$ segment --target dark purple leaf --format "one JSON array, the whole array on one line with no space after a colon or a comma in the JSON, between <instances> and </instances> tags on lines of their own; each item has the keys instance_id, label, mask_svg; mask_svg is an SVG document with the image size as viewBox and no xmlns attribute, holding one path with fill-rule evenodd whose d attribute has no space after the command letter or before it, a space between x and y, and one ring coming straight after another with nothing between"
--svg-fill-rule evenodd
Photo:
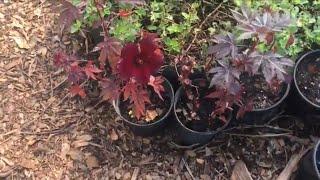
<instances>
[{"instance_id":1,"label":"dark purple leaf","mask_svg":"<svg viewBox=\"0 0 320 180\"><path fill-rule=\"evenodd\" d=\"M215 67L210 70L209 69L209 73L213 74L213 76L210 83L210 87L217 86L217 87L226 89L231 92L229 93L236 94L241 88L240 84L238 80L241 72L237 69L227 64L220 63L220 66Z\"/></svg>"},{"instance_id":2,"label":"dark purple leaf","mask_svg":"<svg viewBox=\"0 0 320 180\"><path fill-rule=\"evenodd\" d=\"M257 52L253 52L250 56L251 60L253 63L253 73L255 74L260 70L261 70L267 82L270 83L273 78L276 78L282 81L285 81L286 77L284 77L288 74L287 71L288 68L293 66L294 62L290 59L284 57L278 54L276 54L269 52L263 54Z\"/></svg>"},{"instance_id":3,"label":"dark purple leaf","mask_svg":"<svg viewBox=\"0 0 320 180\"><path fill-rule=\"evenodd\" d=\"M226 34L228 35L218 35L214 36L214 40L217 44L208 48L208 54L212 54L217 58L222 58L227 56L230 55L233 57L235 57L238 51L235 40L233 34L229 33Z\"/></svg>"},{"instance_id":4,"label":"dark purple leaf","mask_svg":"<svg viewBox=\"0 0 320 180\"><path fill-rule=\"evenodd\" d=\"M264 41L268 44L269 44L273 41L275 33L281 31L285 28L289 26L291 22L290 17L288 14L278 13L280 12L274 12L264 11L263 13L253 12L248 11L244 9L242 9L242 13L240 13L236 11L232 11L234 17L237 21L238 23L238 27L242 32L238 38L239 39L247 39L251 38L255 36L259 38L259 40Z\"/></svg>"}]
</instances>

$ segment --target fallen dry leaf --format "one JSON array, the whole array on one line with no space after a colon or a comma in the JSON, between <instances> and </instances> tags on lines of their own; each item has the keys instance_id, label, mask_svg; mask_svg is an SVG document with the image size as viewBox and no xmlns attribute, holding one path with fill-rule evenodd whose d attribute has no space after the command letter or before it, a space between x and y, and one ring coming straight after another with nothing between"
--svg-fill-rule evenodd
<instances>
[{"instance_id":1,"label":"fallen dry leaf","mask_svg":"<svg viewBox=\"0 0 320 180\"><path fill-rule=\"evenodd\" d=\"M28 169L36 169L37 162L35 160L27 159L22 159L20 163L18 164L21 166Z\"/></svg>"},{"instance_id":2,"label":"fallen dry leaf","mask_svg":"<svg viewBox=\"0 0 320 180\"><path fill-rule=\"evenodd\" d=\"M155 119L158 115L158 114L156 110L147 110L146 112L146 116L145 121L149 122Z\"/></svg>"},{"instance_id":3,"label":"fallen dry leaf","mask_svg":"<svg viewBox=\"0 0 320 180\"><path fill-rule=\"evenodd\" d=\"M82 136L77 136L77 140L85 141L89 141L92 140L92 136L90 135L80 135Z\"/></svg>"},{"instance_id":4,"label":"fallen dry leaf","mask_svg":"<svg viewBox=\"0 0 320 180\"><path fill-rule=\"evenodd\" d=\"M231 180L253 180L250 173L247 168L245 163L244 162L240 160L241 161L237 161L232 172Z\"/></svg>"},{"instance_id":5,"label":"fallen dry leaf","mask_svg":"<svg viewBox=\"0 0 320 180\"><path fill-rule=\"evenodd\" d=\"M37 53L43 57L45 57L48 51L49 50L45 47L40 47L37 52Z\"/></svg>"},{"instance_id":6,"label":"fallen dry leaf","mask_svg":"<svg viewBox=\"0 0 320 180\"><path fill-rule=\"evenodd\" d=\"M99 163L96 157L91 155L90 154L87 158L86 156L86 163L88 168L91 169L99 167Z\"/></svg>"},{"instance_id":7,"label":"fallen dry leaf","mask_svg":"<svg viewBox=\"0 0 320 180\"><path fill-rule=\"evenodd\" d=\"M203 163L204 165L204 160L199 158L197 158L196 161L197 163L202 165Z\"/></svg>"},{"instance_id":8,"label":"fallen dry leaf","mask_svg":"<svg viewBox=\"0 0 320 180\"><path fill-rule=\"evenodd\" d=\"M71 150L66 154L68 155L72 158L70 159L81 161L83 160L83 153L81 151L77 150L73 150L75 149Z\"/></svg>"},{"instance_id":9,"label":"fallen dry leaf","mask_svg":"<svg viewBox=\"0 0 320 180\"><path fill-rule=\"evenodd\" d=\"M90 142L86 141L78 140L80 141L76 141L72 143L75 148L77 148L87 146L90 144L88 143Z\"/></svg>"},{"instance_id":10,"label":"fallen dry leaf","mask_svg":"<svg viewBox=\"0 0 320 180\"><path fill-rule=\"evenodd\" d=\"M188 157L195 157L196 155L196 153L192 150L186 150L185 153Z\"/></svg>"},{"instance_id":11,"label":"fallen dry leaf","mask_svg":"<svg viewBox=\"0 0 320 180\"><path fill-rule=\"evenodd\" d=\"M21 36L12 36L13 40L15 41L19 48L24 49L29 49L30 47L28 44L27 40Z\"/></svg>"},{"instance_id":12,"label":"fallen dry leaf","mask_svg":"<svg viewBox=\"0 0 320 180\"><path fill-rule=\"evenodd\" d=\"M112 129L110 135L111 140L115 141L119 139L118 135L114 129Z\"/></svg>"},{"instance_id":13,"label":"fallen dry leaf","mask_svg":"<svg viewBox=\"0 0 320 180\"><path fill-rule=\"evenodd\" d=\"M66 159L66 156L70 149L70 145L67 143L63 143L61 149L60 157L63 159Z\"/></svg>"}]
</instances>

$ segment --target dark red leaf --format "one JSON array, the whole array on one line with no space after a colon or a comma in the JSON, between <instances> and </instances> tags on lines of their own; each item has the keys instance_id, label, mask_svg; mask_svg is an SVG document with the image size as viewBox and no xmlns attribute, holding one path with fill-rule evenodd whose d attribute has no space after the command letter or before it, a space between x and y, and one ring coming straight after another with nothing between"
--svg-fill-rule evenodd
<instances>
[{"instance_id":1,"label":"dark red leaf","mask_svg":"<svg viewBox=\"0 0 320 180\"><path fill-rule=\"evenodd\" d=\"M93 64L93 61L88 61L85 67L84 66L84 71L88 78L90 78L94 80L98 79L96 78L96 74L103 72Z\"/></svg>"},{"instance_id":2,"label":"dark red leaf","mask_svg":"<svg viewBox=\"0 0 320 180\"><path fill-rule=\"evenodd\" d=\"M70 92L72 96L74 96L78 95L82 98L86 97L86 94L84 90L78 85L72 85L70 88Z\"/></svg>"},{"instance_id":3,"label":"dark red leaf","mask_svg":"<svg viewBox=\"0 0 320 180\"><path fill-rule=\"evenodd\" d=\"M151 75L155 73L159 70L162 65L164 61L164 56L162 51L159 47L158 42L157 35L152 33L143 33L142 39L137 43L127 43L124 47L121 52L121 60L119 64L119 72L122 78L126 79L134 78L141 83L147 84Z\"/></svg>"},{"instance_id":4,"label":"dark red leaf","mask_svg":"<svg viewBox=\"0 0 320 180\"><path fill-rule=\"evenodd\" d=\"M130 104L131 102L133 106L133 110L136 118L139 119L143 116L145 115L146 108L146 104L147 104L151 103L147 90L142 85L138 83L134 80L129 80L131 81L127 82L123 89L124 100L130 100Z\"/></svg>"},{"instance_id":5,"label":"dark red leaf","mask_svg":"<svg viewBox=\"0 0 320 180\"><path fill-rule=\"evenodd\" d=\"M244 117L245 113L249 112L253 110L253 103L254 102L250 101L244 105L241 105L237 113L236 117L237 119L242 118Z\"/></svg>"},{"instance_id":6,"label":"dark red leaf","mask_svg":"<svg viewBox=\"0 0 320 180\"><path fill-rule=\"evenodd\" d=\"M70 66L70 68L68 72L68 80L73 83L76 84L80 83L83 79L84 80L86 75L85 74L82 69L78 64L78 62L73 62Z\"/></svg>"},{"instance_id":7,"label":"dark red leaf","mask_svg":"<svg viewBox=\"0 0 320 180\"><path fill-rule=\"evenodd\" d=\"M119 10L119 16L122 17L127 17L131 15L133 13L131 11L123 10L121 10L123 9Z\"/></svg>"},{"instance_id":8,"label":"dark red leaf","mask_svg":"<svg viewBox=\"0 0 320 180\"><path fill-rule=\"evenodd\" d=\"M103 98L103 100L109 101L116 100L119 96L121 92L121 91L120 87L118 83L110 79L105 78L100 81L101 91L101 95Z\"/></svg>"},{"instance_id":9,"label":"dark red leaf","mask_svg":"<svg viewBox=\"0 0 320 180\"><path fill-rule=\"evenodd\" d=\"M148 85L152 86L154 90L158 95L160 98L161 99L163 100L163 98L161 94L161 93L165 91L164 87L163 86L163 82L166 81L162 78L164 77L158 76L159 77L150 76L150 81L149 79Z\"/></svg>"},{"instance_id":10,"label":"dark red leaf","mask_svg":"<svg viewBox=\"0 0 320 180\"><path fill-rule=\"evenodd\" d=\"M107 59L109 63L111 68L112 68L113 72L116 72L116 68L121 58L120 56L121 56L122 45L120 41L115 38L106 38L104 41L104 42L99 43L94 49L93 51L99 51L100 49L99 63L100 61L100 67L104 67L106 63Z\"/></svg>"},{"instance_id":11,"label":"dark red leaf","mask_svg":"<svg viewBox=\"0 0 320 180\"><path fill-rule=\"evenodd\" d=\"M293 35L291 33L290 37L289 37L285 47L287 48L293 44L295 40Z\"/></svg>"}]
</instances>

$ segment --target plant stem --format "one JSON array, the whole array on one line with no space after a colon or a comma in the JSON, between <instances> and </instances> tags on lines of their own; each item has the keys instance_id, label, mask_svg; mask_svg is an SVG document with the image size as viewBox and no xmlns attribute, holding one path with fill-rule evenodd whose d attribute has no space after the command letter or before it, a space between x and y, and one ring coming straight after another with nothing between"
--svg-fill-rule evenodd
<instances>
[{"instance_id":1,"label":"plant stem","mask_svg":"<svg viewBox=\"0 0 320 180\"><path fill-rule=\"evenodd\" d=\"M93 0L93 1L98 12L99 17L101 22L102 30L103 28L104 36L107 37L108 36L108 32L107 32L105 24L104 17L103 17L99 7L98 6L98 2L95 0Z\"/></svg>"}]
</instances>

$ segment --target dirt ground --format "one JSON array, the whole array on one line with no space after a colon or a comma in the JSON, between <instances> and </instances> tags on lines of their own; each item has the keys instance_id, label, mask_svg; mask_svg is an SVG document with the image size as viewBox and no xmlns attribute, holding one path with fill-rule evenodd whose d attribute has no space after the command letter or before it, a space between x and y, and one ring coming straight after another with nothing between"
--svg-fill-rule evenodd
<instances>
[{"instance_id":1,"label":"dirt ground","mask_svg":"<svg viewBox=\"0 0 320 180\"><path fill-rule=\"evenodd\" d=\"M295 122L289 129L279 129L267 127L251 129L244 131L235 129L222 135L206 146L193 149L174 144L167 133L153 138L143 138L134 136L115 115L112 107L106 104L102 104L93 109L92 103L68 96L64 73L52 66L52 55L56 48L70 49L76 46L72 39L64 38L60 39L58 29L55 22L57 15L51 10L55 8L49 1L43 0L0 0L0 179L136 179L156 180L161 179L215 179L219 180L230 179L232 173L236 174L235 164L246 164L252 179L276 179L289 162L290 158L308 148L316 137L311 136L313 131L298 137L297 130L303 129L303 124Z\"/></svg>"}]
</instances>

